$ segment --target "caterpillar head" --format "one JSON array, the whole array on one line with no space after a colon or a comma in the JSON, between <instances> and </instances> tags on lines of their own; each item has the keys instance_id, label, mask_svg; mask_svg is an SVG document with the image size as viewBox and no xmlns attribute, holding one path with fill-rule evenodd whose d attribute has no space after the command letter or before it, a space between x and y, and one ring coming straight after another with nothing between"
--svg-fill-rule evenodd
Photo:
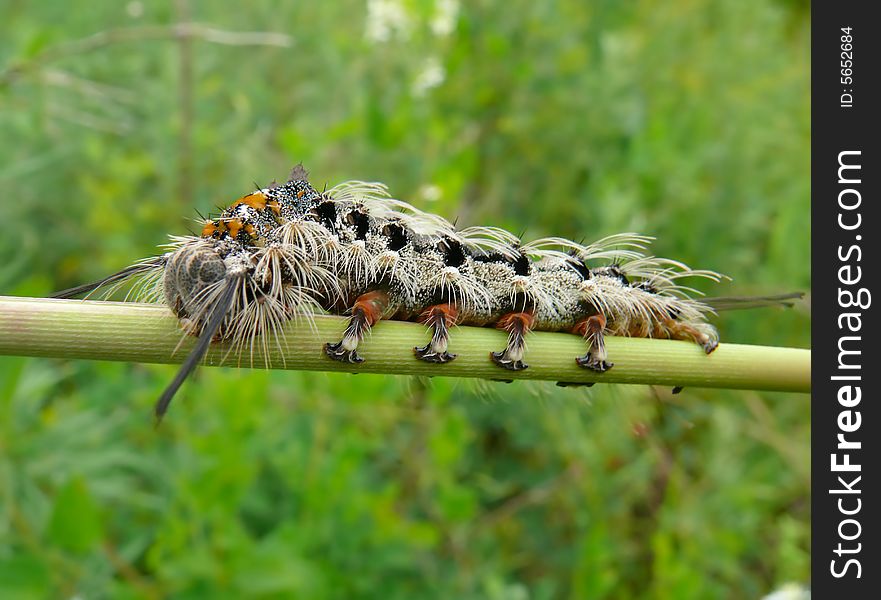
<instances>
[{"instance_id":1,"label":"caterpillar head","mask_svg":"<svg viewBox=\"0 0 881 600\"><path fill-rule=\"evenodd\" d=\"M170 254L164 274L163 286L166 302L178 318L187 323L194 333L200 332L204 325L203 321L207 319L210 308L223 289L228 267L218 251L218 246L208 241L199 240L182 245Z\"/></svg>"}]
</instances>

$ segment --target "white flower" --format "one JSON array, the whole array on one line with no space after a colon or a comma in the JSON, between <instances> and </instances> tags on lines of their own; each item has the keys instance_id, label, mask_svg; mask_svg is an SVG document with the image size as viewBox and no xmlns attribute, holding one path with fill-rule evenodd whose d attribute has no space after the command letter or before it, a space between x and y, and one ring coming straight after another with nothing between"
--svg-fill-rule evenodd
<instances>
[{"instance_id":1,"label":"white flower","mask_svg":"<svg viewBox=\"0 0 881 600\"><path fill-rule=\"evenodd\" d=\"M415 97L423 96L429 90L443 83L446 75L444 67L436 57L429 57L423 64L421 70L417 75L412 86L412 92Z\"/></svg>"},{"instance_id":2,"label":"white flower","mask_svg":"<svg viewBox=\"0 0 881 600\"><path fill-rule=\"evenodd\" d=\"M439 186L432 184L425 184L418 189L418 194L425 202L433 202L439 200L442 195L442 190Z\"/></svg>"},{"instance_id":3,"label":"white flower","mask_svg":"<svg viewBox=\"0 0 881 600\"><path fill-rule=\"evenodd\" d=\"M367 13L365 35L368 40L379 43L386 42L396 33L405 39L409 34L411 23L405 7L400 0L367 0Z\"/></svg>"},{"instance_id":4,"label":"white flower","mask_svg":"<svg viewBox=\"0 0 881 600\"><path fill-rule=\"evenodd\" d=\"M459 8L459 0L437 0L435 13L430 23L431 30L435 35L443 37L448 35L452 32L456 25Z\"/></svg>"},{"instance_id":5,"label":"white flower","mask_svg":"<svg viewBox=\"0 0 881 600\"><path fill-rule=\"evenodd\" d=\"M144 7L142 2L135 0L130 2L126 6L126 12L128 16L134 19L139 18L144 15Z\"/></svg>"},{"instance_id":6,"label":"white flower","mask_svg":"<svg viewBox=\"0 0 881 600\"><path fill-rule=\"evenodd\" d=\"M787 583L778 589L763 597L762 600L810 600L811 594L809 590L796 583Z\"/></svg>"}]
</instances>

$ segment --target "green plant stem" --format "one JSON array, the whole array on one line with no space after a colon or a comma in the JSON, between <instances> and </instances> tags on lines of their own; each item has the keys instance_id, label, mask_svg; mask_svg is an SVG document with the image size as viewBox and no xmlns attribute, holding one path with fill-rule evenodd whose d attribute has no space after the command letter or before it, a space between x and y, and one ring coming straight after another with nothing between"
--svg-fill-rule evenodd
<instances>
[{"instance_id":1,"label":"green plant stem","mask_svg":"<svg viewBox=\"0 0 881 600\"><path fill-rule=\"evenodd\" d=\"M223 342L211 347L203 363L212 366L244 366L331 371L470 377L504 380L529 379L579 383L601 382L804 392L810 392L810 350L722 343L710 356L690 342L633 338L607 338L607 349L614 368L601 375L576 366L574 358L586 352L584 341L572 334L539 332L530 333L526 358L529 368L518 372L503 371L489 360L489 351L503 349L507 334L490 328L458 327L451 332L450 351L458 354L456 361L435 366L415 359L412 347L428 342L427 328L415 323L386 321L379 323L358 349L365 361L357 366L332 361L322 352L324 342L340 340L347 319L333 316L315 316L313 327L304 322L289 324L281 339L269 339L239 353ZM174 316L164 306L130 303L0 297L0 355L15 355L159 363L182 363L195 338L183 336Z\"/></svg>"}]
</instances>

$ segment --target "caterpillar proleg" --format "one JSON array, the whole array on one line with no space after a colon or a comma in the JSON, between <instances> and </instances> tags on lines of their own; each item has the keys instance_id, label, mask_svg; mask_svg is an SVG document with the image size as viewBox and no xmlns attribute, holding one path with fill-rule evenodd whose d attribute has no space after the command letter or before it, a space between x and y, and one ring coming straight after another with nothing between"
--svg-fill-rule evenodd
<instances>
[{"instance_id":1,"label":"caterpillar proleg","mask_svg":"<svg viewBox=\"0 0 881 600\"><path fill-rule=\"evenodd\" d=\"M505 371L528 369L527 337L532 330L570 332L585 339L585 354L572 359L580 366L600 373L614 367L613 358L607 355L604 336L611 335L689 340L709 354L718 346L718 333L706 318L717 309L784 304L799 294L750 298L698 299L696 292L681 282L690 276L719 282L724 276L710 270L694 270L679 262L647 254L652 238L634 233L616 234L587 245L554 236L525 243L516 236L496 227L472 227L460 230L445 219L392 198L383 184L351 181L321 192L311 185L301 164L296 166L285 184L273 184L241 197L215 217L204 220L200 236L172 237L165 254L147 259L99 281L57 293L53 297L70 297L132 282L136 300L167 303L185 332L200 339L154 408L157 418L163 417L173 396L214 340L226 340L242 356L270 343L283 343L285 322L323 312L349 316L342 339L328 340L323 349L328 360L360 363L358 348L367 333L381 319L421 321L429 329L425 346L413 348L413 359L442 365L458 357L449 342L449 330L456 325L492 326L508 332L505 348L486 348L486 359Z\"/></svg>"}]
</instances>

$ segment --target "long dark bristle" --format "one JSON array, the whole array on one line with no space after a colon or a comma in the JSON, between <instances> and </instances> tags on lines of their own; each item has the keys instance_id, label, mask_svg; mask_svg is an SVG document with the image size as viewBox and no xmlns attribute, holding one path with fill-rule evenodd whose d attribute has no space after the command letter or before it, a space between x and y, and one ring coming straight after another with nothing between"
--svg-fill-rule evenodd
<instances>
[{"instance_id":1,"label":"long dark bristle","mask_svg":"<svg viewBox=\"0 0 881 600\"><path fill-rule=\"evenodd\" d=\"M210 315L207 323L196 344L182 365L174 379L165 390L157 401L154 411L157 426L165 414L174 395L186 379L205 355L213 338L219 329L233 302L236 289L240 282L241 277L231 277L226 280L226 286L221 296L215 304Z\"/></svg>"},{"instance_id":2,"label":"long dark bristle","mask_svg":"<svg viewBox=\"0 0 881 600\"><path fill-rule=\"evenodd\" d=\"M108 276L98 281L66 289L49 295L49 298L67 299L91 292L103 286L110 284L119 282L131 276L163 265L162 261L146 263L139 263L128 267L118 272Z\"/></svg>"},{"instance_id":3,"label":"long dark bristle","mask_svg":"<svg viewBox=\"0 0 881 600\"><path fill-rule=\"evenodd\" d=\"M719 297L703 298L702 302L716 310L731 310L746 309L777 306L784 307L791 307L795 305L795 301L804 297L804 292L794 292L784 294L764 296L741 296Z\"/></svg>"}]
</instances>

